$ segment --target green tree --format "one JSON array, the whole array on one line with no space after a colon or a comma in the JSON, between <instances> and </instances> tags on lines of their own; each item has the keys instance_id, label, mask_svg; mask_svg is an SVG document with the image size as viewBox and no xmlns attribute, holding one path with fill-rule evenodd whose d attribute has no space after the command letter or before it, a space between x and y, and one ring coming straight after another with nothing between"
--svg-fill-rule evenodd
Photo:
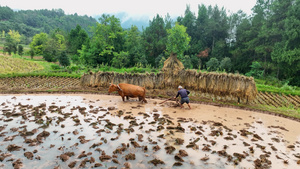
<instances>
[{"instance_id":1,"label":"green tree","mask_svg":"<svg viewBox=\"0 0 300 169\"><path fill-rule=\"evenodd\" d=\"M4 52L7 52L10 56L11 54L11 53L16 51L16 45L13 40L11 36L9 35L7 35L6 38L4 45Z\"/></svg>"},{"instance_id":2,"label":"green tree","mask_svg":"<svg viewBox=\"0 0 300 169\"><path fill-rule=\"evenodd\" d=\"M128 67L136 65L137 63L141 63L141 57L142 57L144 53L143 42L141 35L136 26L132 26L127 32L126 40L125 45L125 50L128 51L127 65L126 66Z\"/></svg>"},{"instance_id":3,"label":"green tree","mask_svg":"<svg viewBox=\"0 0 300 169\"><path fill-rule=\"evenodd\" d=\"M44 49L45 49L45 45L48 39L48 35L45 33L39 33L41 34L36 34L33 38L31 44L30 42L30 47L32 51L33 51L35 55L43 55Z\"/></svg>"},{"instance_id":4,"label":"green tree","mask_svg":"<svg viewBox=\"0 0 300 169\"><path fill-rule=\"evenodd\" d=\"M68 56L67 55L66 51L62 51L64 52L61 52L60 56L58 57L59 63L61 66L65 67L70 65L70 61Z\"/></svg>"},{"instance_id":5,"label":"green tree","mask_svg":"<svg viewBox=\"0 0 300 169\"><path fill-rule=\"evenodd\" d=\"M15 44L16 44L20 43L21 39L21 36L18 31L12 30L11 29L8 33L9 36L10 34L10 36Z\"/></svg>"},{"instance_id":6,"label":"green tree","mask_svg":"<svg viewBox=\"0 0 300 169\"><path fill-rule=\"evenodd\" d=\"M281 31L283 36L281 41L276 43L274 49L272 53L272 60L278 64L278 74L279 78L288 79L292 85L300 86L300 76L299 78L300 70L300 36L299 32L300 28L300 17L299 12L300 4L300 0L296 0L289 3L285 2L278 1L277 5L280 6L284 4L286 5L287 13L284 21L280 22L282 27ZM281 74L279 77L279 70L281 68ZM279 8L277 12L280 12Z\"/></svg>"},{"instance_id":7,"label":"green tree","mask_svg":"<svg viewBox=\"0 0 300 169\"><path fill-rule=\"evenodd\" d=\"M208 9L208 15L211 16L208 21L208 24L206 29L207 31L207 46L211 48L212 57L216 57L223 58L228 55L226 54L221 54L220 56L220 49L226 51L227 45L225 42L228 37L228 33L229 27L227 15L225 9L223 8L220 10L217 5L214 8L210 7Z\"/></svg>"},{"instance_id":8,"label":"green tree","mask_svg":"<svg viewBox=\"0 0 300 169\"><path fill-rule=\"evenodd\" d=\"M231 71L232 67L231 59L228 57L226 57L222 59L220 63L220 68L221 70L225 70L228 71L226 72Z\"/></svg>"},{"instance_id":9,"label":"green tree","mask_svg":"<svg viewBox=\"0 0 300 169\"><path fill-rule=\"evenodd\" d=\"M3 20L9 20L13 18L14 16L14 11L8 7L7 6L3 7L5 6L0 6L0 21Z\"/></svg>"},{"instance_id":10,"label":"green tree","mask_svg":"<svg viewBox=\"0 0 300 169\"><path fill-rule=\"evenodd\" d=\"M42 54L44 59L49 62L53 62L57 61L57 59L60 54L60 53L58 49L59 49L57 42L53 38L49 38L45 44L43 46L44 50L43 48L43 54Z\"/></svg>"},{"instance_id":11,"label":"green tree","mask_svg":"<svg viewBox=\"0 0 300 169\"><path fill-rule=\"evenodd\" d=\"M189 47L190 37L186 32L186 27L177 23L176 23L174 27L172 29L168 29L167 31L168 33L168 39L166 48L167 54L174 55L178 55L181 59L183 58L183 54Z\"/></svg>"},{"instance_id":12,"label":"green tree","mask_svg":"<svg viewBox=\"0 0 300 169\"><path fill-rule=\"evenodd\" d=\"M66 42L64 34L64 32L63 32L58 29L56 29L49 35L46 41L43 45L43 56L46 61L51 62L57 61L61 55L62 52L66 51Z\"/></svg>"},{"instance_id":13,"label":"green tree","mask_svg":"<svg viewBox=\"0 0 300 169\"><path fill-rule=\"evenodd\" d=\"M24 49L22 45L18 45L18 55L22 56L24 51Z\"/></svg>"},{"instance_id":14,"label":"green tree","mask_svg":"<svg viewBox=\"0 0 300 169\"><path fill-rule=\"evenodd\" d=\"M74 55L78 54L78 50L80 50L82 49L82 45L86 43L87 39L89 38L88 35L84 29L82 29L80 25L77 25L76 28L71 30L68 35L68 52L73 55Z\"/></svg>"},{"instance_id":15,"label":"green tree","mask_svg":"<svg viewBox=\"0 0 300 169\"><path fill-rule=\"evenodd\" d=\"M16 55L17 51L17 47L20 42L20 38L21 36L18 31L10 30L7 35L6 38L4 45L4 50L10 55L11 53L15 53Z\"/></svg>"},{"instance_id":16,"label":"green tree","mask_svg":"<svg viewBox=\"0 0 300 169\"><path fill-rule=\"evenodd\" d=\"M163 54L166 49L167 38L167 34L166 27L170 27L169 21L168 19L168 24L166 25L164 20L161 16L157 15L158 16L154 17L152 21L149 21L149 25L143 32L142 37L144 41L144 47L145 55L149 64L153 66L158 66L156 65L155 64L155 60L159 55Z\"/></svg>"},{"instance_id":17,"label":"green tree","mask_svg":"<svg viewBox=\"0 0 300 169\"><path fill-rule=\"evenodd\" d=\"M197 39L197 41L193 48L198 49L197 52L197 54L209 47L207 40L208 34L208 26L207 28L209 21L208 10L206 6L203 3L202 5L198 5L198 15L196 20L196 24L195 39Z\"/></svg>"},{"instance_id":18,"label":"green tree","mask_svg":"<svg viewBox=\"0 0 300 169\"><path fill-rule=\"evenodd\" d=\"M267 63L271 61L272 41L268 39L270 39L270 31L266 24L268 19L270 18L270 10L271 6L270 0L259 0L253 8L252 10L253 10L254 15L252 19L252 25L250 30L251 34L250 40L247 43L248 47L254 49L254 60L259 60L259 61L264 64L262 65L264 68L264 73L266 73L267 66L268 64Z\"/></svg>"},{"instance_id":19,"label":"green tree","mask_svg":"<svg viewBox=\"0 0 300 169\"><path fill-rule=\"evenodd\" d=\"M114 54L120 53L124 49L125 39L125 34L120 24L120 20L114 16L107 15L103 14L101 18L99 18L100 23L97 24L97 26L92 28L94 34L89 44L87 45L83 45L82 49L80 51L79 49L80 56L80 60L84 63L95 67L100 64L106 64L111 65L114 57Z\"/></svg>"},{"instance_id":20,"label":"green tree","mask_svg":"<svg viewBox=\"0 0 300 169\"><path fill-rule=\"evenodd\" d=\"M187 34L191 37L190 46L190 48L184 53L188 55L193 55L198 52L199 52L199 49L197 44L198 40L196 34L197 33L196 26L196 17L194 13L191 10L189 5L187 5L186 8L185 12L184 17L179 17L177 20L179 24L184 26L188 29L186 29Z\"/></svg>"},{"instance_id":21,"label":"green tree","mask_svg":"<svg viewBox=\"0 0 300 169\"><path fill-rule=\"evenodd\" d=\"M233 16L235 21L232 21L232 24L236 26L235 36L234 40L231 40L232 43L231 50L232 57L231 58L233 66L235 70L240 72L241 73L246 73L251 70L250 69L250 65L251 65L253 60L255 60L254 49L249 47L248 42L253 38L251 28L252 30L251 22L247 15L243 12L239 12L232 15L235 15Z\"/></svg>"},{"instance_id":22,"label":"green tree","mask_svg":"<svg viewBox=\"0 0 300 169\"><path fill-rule=\"evenodd\" d=\"M208 70L212 71L216 71L219 67L220 62L219 61L218 59L213 57L213 58L210 59L206 64Z\"/></svg>"},{"instance_id":23,"label":"green tree","mask_svg":"<svg viewBox=\"0 0 300 169\"><path fill-rule=\"evenodd\" d=\"M248 73L245 74L248 76L252 76L256 78L262 78L264 74L264 71L262 66L259 62L255 61L256 62L252 62L251 69Z\"/></svg>"},{"instance_id":24,"label":"green tree","mask_svg":"<svg viewBox=\"0 0 300 169\"><path fill-rule=\"evenodd\" d=\"M128 60L128 54L129 56L128 52L120 51L122 52L118 53L114 52L114 56L115 56L112 61L112 66L118 68L122 68L126 66L124 65L127 65L130 60Z\"/></svg>"},{"instance_id":25,"label":"green tree","mask_svg":"<svg viewBox=\"0 0 300 169\"><path fill-rule=\"evenodd\" d=\"M191 58L189 57L191 56L185 55L184 56L182 62L185 68L187 68L191 69L193 67Z\"/></svg>"}]
</instances>

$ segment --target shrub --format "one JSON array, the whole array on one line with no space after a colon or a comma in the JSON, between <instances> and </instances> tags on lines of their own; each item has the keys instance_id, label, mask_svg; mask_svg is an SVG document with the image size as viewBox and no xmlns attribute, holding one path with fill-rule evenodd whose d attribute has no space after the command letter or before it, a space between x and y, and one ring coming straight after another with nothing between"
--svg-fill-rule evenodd
<instances>
[{"instance_id":1,"label":"shrub","mask_svg":"<svg viewBox=\"0 0 300 169\"><path fill-rule=\"evenodd\" d=\"M59 70L60 68L60 66L58 65L55 64L51 65L51 68L54 70Z\"/></svg>"},{"instance_id":2,"label":"shrub","mask_svg":"<svg viewBox=\"0 0 300 169\"><path fill-rule=\"evenodd\" d=\"M210 59L206 64L208 70L215 71L219 68L219 63L218 59L213 57L213 58Z\"/></svg>"}]
</instances>

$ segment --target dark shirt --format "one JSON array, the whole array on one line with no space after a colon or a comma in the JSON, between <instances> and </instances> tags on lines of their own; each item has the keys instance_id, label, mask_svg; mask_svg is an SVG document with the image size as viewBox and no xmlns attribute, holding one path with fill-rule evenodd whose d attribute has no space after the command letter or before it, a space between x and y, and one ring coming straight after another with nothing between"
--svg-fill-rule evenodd
<instances>
[{"instance_id":1,"label":"dark shirt","mask_svg":"<svg viewBox=\"0 0 300 169\"><path fill-rule=\"evenodd\" d=\"M181 98L185 98L188 97L188 96L190 92L188 90L184 89L180 89L177 94L176 97L177 98L180 94Z\"/></svg>"}]
</instances>

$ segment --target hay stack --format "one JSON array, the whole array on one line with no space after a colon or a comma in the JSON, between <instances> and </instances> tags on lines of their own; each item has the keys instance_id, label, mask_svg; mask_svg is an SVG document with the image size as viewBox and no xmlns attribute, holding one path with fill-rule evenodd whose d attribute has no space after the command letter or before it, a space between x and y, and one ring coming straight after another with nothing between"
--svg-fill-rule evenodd
<instances>
[{"instance_id":1,"label":"hay stack","mask_svg":"<svg viewBox=\"0 0 300 169\"><path fill-rule=\"evenodd\" d=\"M164 62L164 66L163 66L162 70L164 74L164 86L168 88L171 88L175 86L175 85L179 85L181 83L178 79L178 75L184 73L184 67L182 63L177 59L177 54L171 53L169 58Z\"/></svg>"},{"instance_id":2,"label":"hay stack","mask_svg":"<svg viewBox=\"0 0 300 169\"><path fill-rule=\"evenodd\" d=\"M256 86L253 78L248 77L235 74L217 73L204 73L200 72L198 73L194 70L181 70L176 72L174 71L161 72L157 74L152 73L138 74L119 73L107 72L100 72L96 73L84 74L81 79L81 85L91 87L108 87L111 82L115 84L122 83L128 83L144 87L147 89L163 89L167 91L166 89L176 89L179 84L190 90L195 91L200 91L201 93L208 94L211 96L219 97L227 99L227 98L232 99L229 97L235 97L239 100L243 100L248 101L254 100L257 94Z\"/></svg>"},{"instance_id":3,"label":"hay stack","mask_svg":"<svg viewBox=\"0 0 300 169\"><path fill-rule=\"evenodd\" d=\"M162 69L163 72L169 74L177 74L182 70L184 70L184 66L177 58L177 54L171 53L169 58L164 62L164 65Z\"/></svg>"},{"instance_id":4,"label":"hay stack","mask_svg":"<svg viewBox=\"0 0 300 169\"><path fill-rule=\"evenodd\" d=\"M245 97L247 100L247 102L255 99L257 94L258 94L254 79L253 77L249 77L251 78L247 78L246 81Z\"/></svg>"}]
</instances>

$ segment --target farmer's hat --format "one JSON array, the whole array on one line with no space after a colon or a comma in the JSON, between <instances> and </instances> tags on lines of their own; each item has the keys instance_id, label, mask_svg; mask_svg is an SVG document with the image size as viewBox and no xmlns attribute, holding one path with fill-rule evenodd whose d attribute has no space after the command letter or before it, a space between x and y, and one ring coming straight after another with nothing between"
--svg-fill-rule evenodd
<instances>
[{"instance_id":1,"label":"farmer's hat","mask_svg":"<svg viewBox=\"0 0 300 169\"><path fill-rule=\"evenodd\" d=\"M179 85L178 88L180 89L184 88L183 87Z\"/></svg>"}]
</instances>

